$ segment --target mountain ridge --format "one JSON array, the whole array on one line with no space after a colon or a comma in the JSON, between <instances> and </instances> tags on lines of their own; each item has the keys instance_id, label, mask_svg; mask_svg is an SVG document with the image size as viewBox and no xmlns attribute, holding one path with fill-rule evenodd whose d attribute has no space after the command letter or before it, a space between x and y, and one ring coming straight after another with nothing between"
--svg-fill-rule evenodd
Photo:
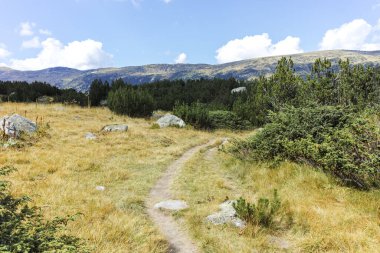
<instances>
[{"instance_id":1,"label":"mountain ridge","mask_svg":"<svg viewBox=\"0 0 380 253\"><path fill-rule=\"evenodd\" d=\"M34 71L25 71L15 70L5 67L0 67L0 80L7 81L25 81L30 82L37 81L41 81L49 83L60 88L73 88L80 91L87 91L92 81L97 78L109 81L118 78L122 78L127 82L136 85L149 82L166 79L188 79L211 78L234 78L246 80L254 79L261 75L269 75L273 73L278 61L282 57L291 57L293 61L296 72L301 75L309 73L312 65L317 58L325 58L332 61L334 66L338 64L339 59L349 59L352 64L360 64L376 66L380 66L380 51L331 50L329 51L319 51L290 55L272 56L250 59L227 63L211 65L213 64L150 64L139 66L115 67L84 70L80 70L64 67L56 67Z\"/></svg>"}]
</instances>

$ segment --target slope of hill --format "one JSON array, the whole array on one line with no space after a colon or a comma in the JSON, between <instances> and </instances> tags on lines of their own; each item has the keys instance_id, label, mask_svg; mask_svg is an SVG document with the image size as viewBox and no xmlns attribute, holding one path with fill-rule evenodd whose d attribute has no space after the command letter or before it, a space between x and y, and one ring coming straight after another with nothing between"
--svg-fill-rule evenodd
<instances>
[{"instance_id":1,"label":"slope of hill","mask_svg":"<svg viewBox=\"0 0 380 253\"><path fill-rule=\"evenodd\" d=\"M129 83L138 84L165 79L179 79L218 78L228 78L232 77L247 80L255 78L261 75L270 75L275 69L277 62L282 56L274 56L234 62L216 65L200 64L155 64L140 66L133 66L118 68L106 68L82 71L68 68L60 67L52 68L36 71L19 71L6 68L0 68L0 80L32 81L44 81L61 88L74 88L81 91L86 91L92 81L97 78L104 80L111 80L117 78L121 78ZM361 51L333 50L331 51L322 51L292 55L290 55L294 62L296 72L302 75L309 73L313 62L318 58L326 58L332 60L335 65L339 59L344 59L348 58L352 64L360 64L380 66L380 51L373 51L369 52Z\"/></svg>"}]
</instances>

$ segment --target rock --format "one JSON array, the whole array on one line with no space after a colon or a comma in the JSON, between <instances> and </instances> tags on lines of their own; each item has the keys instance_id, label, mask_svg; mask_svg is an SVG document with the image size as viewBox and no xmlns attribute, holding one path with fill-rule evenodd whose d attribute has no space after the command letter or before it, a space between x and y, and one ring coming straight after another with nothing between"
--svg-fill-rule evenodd
<instances>
[{"instance_id":1,"label":"rock","mask_svg":"<svg viewBox=\"0 0 380 253\"><path fill-rule=\"evenodd\" d=\"M166 115L163 113L157 112L153 112L153 113L151 117L152 119L157 120Z\"/></svg>"},{"instance_id":2,"label":"rock","mask_svg":"<svg viewBox=\"0 0 380 253\"><path fill-rule=\"evenodd\" d=\"M96 186L95 189L99 191L104 191L105 189L105 187L103 186Z\"/></svg>"},{"instance_id":3,"label":"rock","mask_svg":"<svg viewBox=\"0 0 380 253\"><path fill-rule=\"evenodd\" d=\"M268 242L274 246L281 249L289 249L291 247L290 243L286 240L280 237L274 236L268 236Z\"/></svg>"},{"instance_id":4,"label":"rock","mask_svg":"<svg viewBox=\"0 0 380 253\"><path fill-rule=\"evenodd\" d=\"M180 128L185 127L185 122L181 119L174 115L168 114L166 114L166 115L157 120L157 122L156 123L162 128L171 126L182 127Z\"/></svg>"},{"instance_id":5,"label":"rock","mask_svg":"<svg viewBox=\"0 0 380 253\"><path fill-rule=\"evenodd\" d=\"M93 140L97 139L96 135L90 132L88 132L87 134L86 132L85 138L88 140Z\"/></svg>"},{"instance_id":6,"label":"rock","mask_svg":"<svg viewBox=\"0 0 380 253\"><path fill-rule=\"evenodd\" d=\"M112 125L108 125L102 128L102 131L108 132L121 131L127 131L128 129L128 125L124 124L116 124Z\"/></svg>"},{"instance_id":7,"label":"rock","mask_svg":"<svg viewBox=\"0 0 380 253\"><path fill-rule=\"evenodd\" d=\"M1 117L0 120L0 130L4 131L6 135L14 137L19 137L21 133L25 133L30 134L37 131L37 127L36 123L32 122L32 121L17 114L12 114L14 115Z\"/></svg>"},{"instance_id":8,"label":"rock","mask_svg":"<svg viewBox=\"0 0 380 253\"><path fill-rule=\"evenodd\" d=\"M107 100L105 99L106 100L101 100L99 103L100 106L107 106L108 104Z\"/></svg>"},{"instance_id":9,"label":"rock","mask_svg":"<svg viewBox=\"0 0 380 253\"><path fill-rule=\"evenodd\" d=\"M220 211L216 213L210 215L205 219L215 225L225 224L228 223L233 225L239 228L244 228L247 224L242 220L240 218L236 217L236 212L232 205L235 201L229 200L228 200L219 205Z\"/></svg>"},{"instance_id":10,"label":"rock","mask_svg":"<svg viewBox=\"0 0 380 253\"><path fill-rule=\"evenodd\" d=\"M235 88L231 90L231 94L238 93L246 92L247 91L246 87L237 87L239 88Z\"/></svg>"},{"instance_id":11,"label":"rock","mask_svg":"<svg viewBox=\"0 0 380 253\"><path fill-rule=\"evenodd\" d=\"M41 103L46 104L52 103L54 102L54 98L49 96L42 96L37 98L37 103Z\"/></svg>"},{"instance_id":12,"label":"rock","mask_svg":"<svg viewBox=\"0 0 380 253\"><path fill-rule=\"evenodd\" d=\"M156 204L154 206L155 209L164 209L173 211L177 211L189 208L186 202L181 200L165 200L167 201L163 201Z\"/></svg>"}]
</instances>

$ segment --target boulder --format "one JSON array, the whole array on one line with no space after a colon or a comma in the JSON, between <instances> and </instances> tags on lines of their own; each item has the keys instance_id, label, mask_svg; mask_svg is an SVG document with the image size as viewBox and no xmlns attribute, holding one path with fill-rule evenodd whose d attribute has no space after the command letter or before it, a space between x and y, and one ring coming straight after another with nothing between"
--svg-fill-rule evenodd
<instances>
[{"instance_id":1,"label":"boulder","mask_svg":"<svg viewBox=\"0 0 380 253\"><path fill-rule=\"evenodd\" d=\"M124 124L116 124L112 125L108 125L102 128L102 131L106 132L123 131L127 131L128 129L128 125Z\"/></svg>"},{"instance_id":2,"label":"boulder","mask_svg":"<svg viewBox=\"0 0 380 253\"><path fill-rule=\"evenodd\" d=\"M0 120L0 130L4 132L7 135L13 137L19 137L21 133L31 134L32 133L37 131L37 127L36 123L32 122L32 121L17 114L12 114L14 115L1 117Z\"/></svg>"},{"instance_id":3,"label":"boulder","mask_svg":"<svg viewBox=\"0 0 380 253\"><path fill-rule=\"evenodd\" d=\"M206 218L208 222L210 222L215 225L225 224L228 223L233 225L239 228L244 228L247 224L242 220L240 218L236 217L236 212L234 208L233 209L233 204L236 201L228 200L219 205L220 211L210 215Z\"/></svg>"},{"instance_id":4,"label":"boulder","mask_svg":"<svg viewBox=\"0 0 380 253\"><path fill-rule=\"evenodd\" d=\"M160 127L161 128L172 126L181 127L181 128L186 126L185 122L183 120L174 115L168 114L166 114L166 115L157 120L156 122Z\"/></svg>"},{"instance_id":5,"label":"boulder","mask_svg":"<svg viewBox=\"0 0 380 253\"><path fill-rule=\"evenodd\" d=\"M247 91L246 87L239 87L235 88L231 90L231 94L238 93L246 92Z\"/></svg>"},{"instance_id":6,"label":"boulder","mask_svg":"<svg viewBox=\"0 0 380 253\"><path fill-rule=\"evenodd\" d=\"M85 134L85 138L88 140L93 140L97 139L96 135L90 132L89 132Z\"/></svg>"},{"instance_id":7,"label":"boulder","mask_svg":"<svg viewBox=\"0 0 380 253\"><path fill-rule=\"evenodd\" d=\"M167 201L163 201L156 204L154 206L155 209L162 209L174 211L178 211L180 210L187 209L188 207L187 203L185 201L179 200L165 200Z\"/></svg>"}]
</instances>

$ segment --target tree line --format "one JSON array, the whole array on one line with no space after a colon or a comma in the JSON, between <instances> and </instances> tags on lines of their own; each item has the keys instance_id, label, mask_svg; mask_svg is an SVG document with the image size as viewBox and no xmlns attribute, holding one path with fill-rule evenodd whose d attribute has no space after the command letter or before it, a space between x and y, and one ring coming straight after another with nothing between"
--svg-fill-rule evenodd
<instances>
[{"instance_id":1,"label":"tree line","mask_svg":"<svg viewBox=\"0 0 380 253\"><path fill-rule=\"evenodd\" d=\"M78 104L82 106L87 105L87 98L85 94L77 91L73 89L60 89L49 84L45 82L38 82L36 81L29 84L29 83L22 81L0 81L0 101L21 102L35 102L39 97L47 96L53 98L55 102L69 103Z\"/></svg>"}]
</instances>

